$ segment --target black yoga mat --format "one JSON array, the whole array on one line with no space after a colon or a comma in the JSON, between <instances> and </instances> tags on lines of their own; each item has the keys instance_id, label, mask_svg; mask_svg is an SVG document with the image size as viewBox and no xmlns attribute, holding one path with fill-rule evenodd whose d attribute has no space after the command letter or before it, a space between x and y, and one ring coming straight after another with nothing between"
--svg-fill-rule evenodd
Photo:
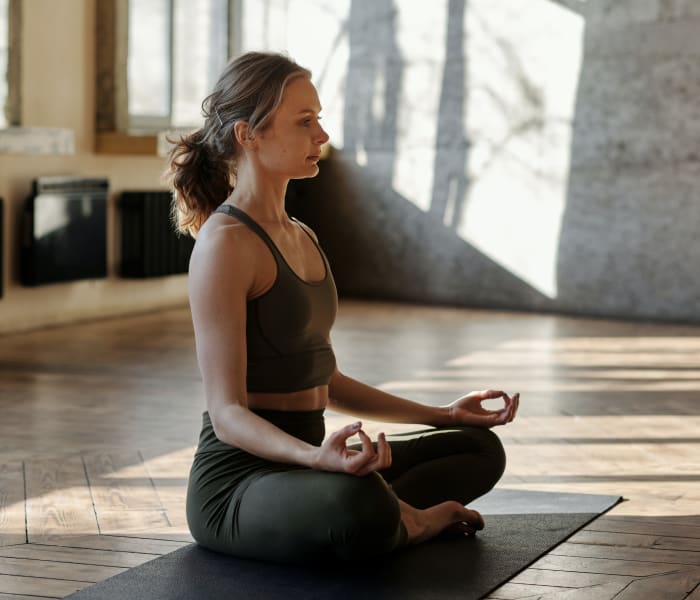
<instances>
[{"instance_id":1,"label":"black yoga mat","mask_svg":"<svg viewBox=\"0 0 700 600\"><path fill-rule=\"evenodd\" d=\"M236 599L284 600L295 599L353 599L357 598L443 600L458 598L465 600L482 598L620 500L617 496L570 494L496 489L470 505L485 516L486 528L475 536L433 540L421 545L407 548L390 556L364 564L317 568L299 567L239 559L212 552L193 544L86 588L68 597L74 600L114 600L128 598L143 600L203 600Z\"/></svg>"}]
</instances>

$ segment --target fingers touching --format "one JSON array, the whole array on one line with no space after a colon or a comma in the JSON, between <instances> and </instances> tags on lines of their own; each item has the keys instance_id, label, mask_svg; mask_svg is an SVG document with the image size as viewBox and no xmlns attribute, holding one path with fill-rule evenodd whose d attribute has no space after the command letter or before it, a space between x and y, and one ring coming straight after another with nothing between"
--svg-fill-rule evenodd
<instances>
[{"instance_id":1,"label":"fingers touching","mask_svg":"<svg viewBox=\"0 0 700 600\"><path fill-rule=\"evenodd\" d=\"M360 476L366 475L372 472L386 468L391 465L391 449L383 433L379 433L376 450L368 435L361 428L361 424L355 423L336 432L331 436L336 451L341 453L345 456L343 471ZM347 439L355 434L359 435L361 446L361 450L351 450L346 447Z\"/></svg>"},{"instance_id":2,"label":"fingers touching","mask_svg":"<svg viewBox=\"0 0 700 600\"><path fill-rule=\"evenodd\" d=\"M512 407L510 417L508 422L510 422L515 418L519 405L519 401L520 395L521 394L517 393L513 396L513 400Z\"/></svg>"},{"instance_id":3,"label":"fingers touching","mask_svg":"<svg viewBox=\"0 0 700 600\"><path fill-rule=\"evenodd\" d=\"M500 398L505 396L505 392L498 390L493 390L490 389L474 392L470 395L483 401L483 400Z\"/></svg>"},{"instance_id":4,"label":"fingers touching","mask_svg":"<svg viewBox=\"0 0 700 600\"><path fill-rule=\"evenodd\" d=\"M497 410L486 411L497 424L505 424L513 421L518 410L520 394L517 393L511 397L505 392L499 391L498 392L489 390L481 393L486 394L493 394L488 396L488 399L495 398L503 398L504 402L504 407Z\"/></svg>"},{"instance_id":5,"label":"fingers touching","mask_svg":"<svg viewBox=\"0 0 700 600\"><path fill-rule=\"evenodd\" d=\"M519 404L519 393L516 393L512 398L504 394L506 404L505 409L505 418L503 422L504 424L513 421L517 412Z\"/></svg>"},{"instance_id":6,"label":"fingers touching","mask_svg":"<svg viewBox=\"0 0 700 600\"><path fill-rule=\"evenodd\" d=\"M359 476L363 476L375 471L381 470L391 465L391 449L383 432L378 435L377 446L376 452L368 436L361 430L359 434L362 440L363 448L362 452L364 455L366 449L369 460L354 474Z\"/></svg>"}]
</instances>

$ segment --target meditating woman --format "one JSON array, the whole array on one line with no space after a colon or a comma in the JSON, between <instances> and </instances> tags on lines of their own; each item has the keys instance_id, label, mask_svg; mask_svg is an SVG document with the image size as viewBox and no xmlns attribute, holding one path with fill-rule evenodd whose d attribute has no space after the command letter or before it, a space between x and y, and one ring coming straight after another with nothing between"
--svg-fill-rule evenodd
<instances>
[{"instance_id":1,"label":"meditating woman","mask_svg":"<svg viewBox=\"0 0 700 600\"><path fill-rule=\"evenodd\" d=\"M198 361L203 379L207 408L189 480L187 500L188 525L195 540L205 547L237 556L285 562L309 562L321 559L365 559L428 540L446 530L470 535L484 526L481 516L464 505L493 488L505 468L503 445L489 428L513 420L519 400L501 391L472 392L444 407L428 406L395 396L354 380L338 370L329 335L337 310L337 296L331 269L313 231L285 213L285 193L289 180L316 176L322 147L329 139L320 122L321 105L308 71L283 55L249 52L230 62L204 103L205 123L201 129L181 139L171 153L169 170L179 228L197 237L190 264L189 287ZM326 436L323 417L325 408L383 422L422 423L430 427L420 432L387 437L381 433L373 444L358 420ZM486 410L482 401L502 397L500 410ZM347 444L352 436L360 436L356 445Z\"/></svg>"}]
</instances>

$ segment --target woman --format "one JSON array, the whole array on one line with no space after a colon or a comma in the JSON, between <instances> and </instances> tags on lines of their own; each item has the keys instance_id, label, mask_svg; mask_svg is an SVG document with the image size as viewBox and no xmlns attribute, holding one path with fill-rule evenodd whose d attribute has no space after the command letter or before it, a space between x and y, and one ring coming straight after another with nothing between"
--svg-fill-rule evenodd
<instances>
[{"instance_id":1,"label":"woman","mask_svg":"<svg viewBox=\"0 0 700 600\"><path fill-rule=\"evenodd\" d=\"M364 559L429 539L446 530L470 535L484 526L480 514L463 506L492 488L503 472L505 461L502 445L488 427L512 421L518 406L518 394L512 398L500 391L474 392L443 408L429 407L385 393L354 380L338 371L328 335L338 306L331 270L312 230L285 214L284 201L288 180L316 176L322 146L329 138L319 123L321 106L309 72L282 55L250 52L232 61L203 105L206 119L203 128L180 140L170 156L170 173L179 227L197 237L190 265L189 286L198 360L204 383L207 409L188 485L187 518L194 539L207 548L239 556L285 562L310 562L325 558ZM388 438L382 433L373 445L358 420L325 437L323 414L325 408L381 421L427 424L432 429ZM487 411L480 404L487 398L504 398L503 409ZM360 442L352 447L347 440L357 434Z\"/></svg>"}]
</instances>

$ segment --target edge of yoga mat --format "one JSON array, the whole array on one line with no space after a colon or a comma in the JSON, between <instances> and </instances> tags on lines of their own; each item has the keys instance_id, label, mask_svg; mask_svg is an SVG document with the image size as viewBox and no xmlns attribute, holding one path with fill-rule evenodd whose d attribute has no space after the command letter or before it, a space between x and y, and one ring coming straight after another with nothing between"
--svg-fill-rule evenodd
<instances>
[{"instance_id":1,"label":"edge of yoga mat","mask_svg":"<svg viewBox=\"0 0 700 600\"><path fill-rule=\"evenodd\" d=\"M474 537L467 538L437 539L422 545L407 548L395 554L363 563L316 567L301 567L241 559L213 552L192 544L86 588L67 597L73 600L115 600L125 598L148 600L286 599L353 599L362 598L444 600L458 597L465 600L483 597L522 571L543 555L620 501L620 496L558 493L497 489L469 505L484 513L487 528Z\"/></svg>"}]
</instances>

